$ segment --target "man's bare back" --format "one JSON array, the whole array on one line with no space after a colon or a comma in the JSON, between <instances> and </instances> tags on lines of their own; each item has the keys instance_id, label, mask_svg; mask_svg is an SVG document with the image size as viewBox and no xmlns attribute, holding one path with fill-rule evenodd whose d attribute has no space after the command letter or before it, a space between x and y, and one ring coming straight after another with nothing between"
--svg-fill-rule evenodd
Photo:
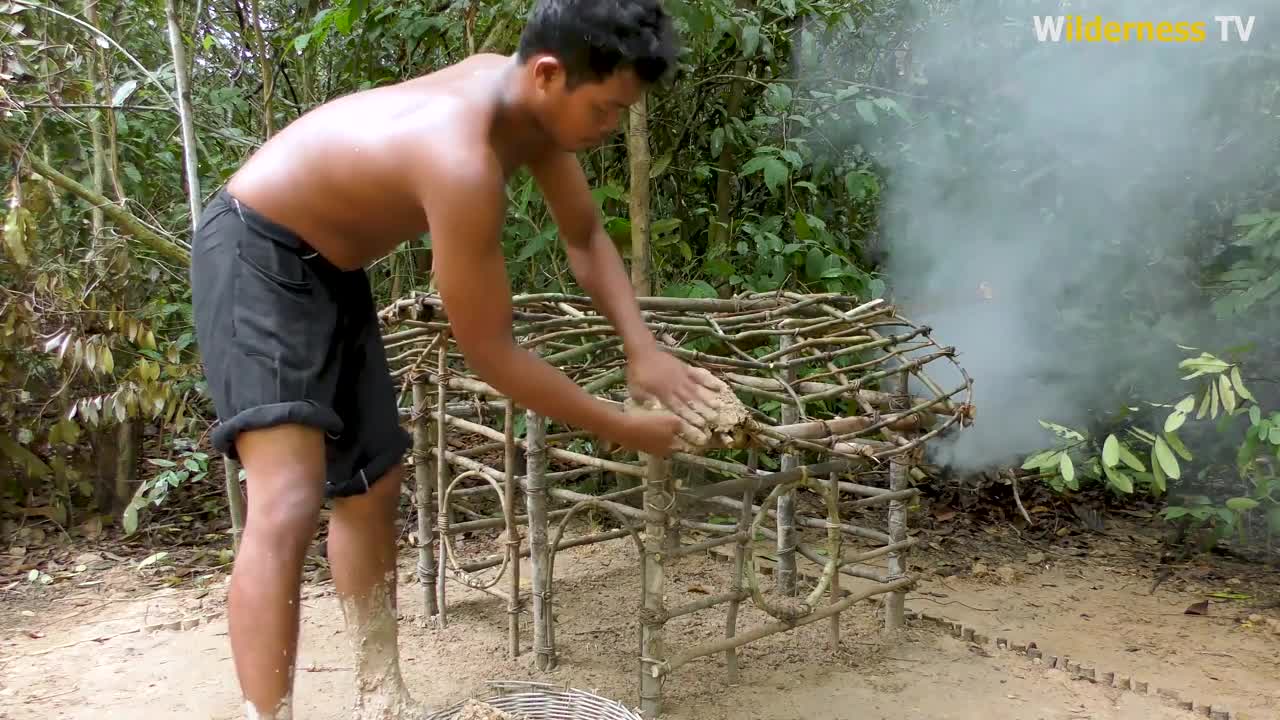
<instances>
[{"instance_id":1,"label":"man's bare back","mask_svg":"<svg viewBox=\"0 0 1280 720\"><path fill-rule=\"evenodd\" d=\"M495 141L505 147L528 147L527 138L492 137L502 75L512 67L511 57L488 54L475 56L436 72L397 84L358 92L331 101L302 116L265 143L227 185L231 193L266 216L297 233L330 262L343 269L360 268L430 229L424 210L421 182L449 183L448 168L433 168L432 155L436 150L480 155L495 152ZM531 158L503 152L508 173Z\"/></svg>"}]
</instances>

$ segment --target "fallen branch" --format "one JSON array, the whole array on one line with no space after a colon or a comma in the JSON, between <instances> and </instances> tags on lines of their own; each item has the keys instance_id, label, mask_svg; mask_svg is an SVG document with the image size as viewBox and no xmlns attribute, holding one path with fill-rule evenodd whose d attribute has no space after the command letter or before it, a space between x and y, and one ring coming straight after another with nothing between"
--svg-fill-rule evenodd
<instances>
[{"instance_id":1,"label":"fallen branch","mask_svg":"<svg viewBox=\"0 0 1280 720\"><path fill-rule=\"evenodd\" d=\"M190 262L190 253L173 238L151 229L135 216L104 197L55 169L33 153L23 153L24 159L34 170L60 188L75 195L99 210L121 229L157 253L170 260L186 265ZM16 152L21 151L21 146L11 138L0 133L0 149Z\"/></svg>"}]
</instances>

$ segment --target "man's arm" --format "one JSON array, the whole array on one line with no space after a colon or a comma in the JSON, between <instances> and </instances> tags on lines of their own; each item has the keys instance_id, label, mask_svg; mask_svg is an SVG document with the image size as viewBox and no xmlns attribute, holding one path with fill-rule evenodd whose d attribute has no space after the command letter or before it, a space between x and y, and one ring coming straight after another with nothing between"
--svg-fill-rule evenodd
<instances>
[{"instance_id":1,"label":"man's arm","mask_svg":"<svg viewBox=\"0 0 1280 720\"><path fill-rule=\"evenodd\" d=\"M468 168L454 164L447 177L437 176L431 190L423 193L423 204L431 223L434 278L447 311L452 332L468 363L483 379L523 407L592 432L614 442L653 453L664 454L670 449L676 429L673 419L647 419L628 416L587 393L565 375L534 354L518 346L511 335L512 311L510 287L499 237L505 204L501 175L471 160Z\"/></svg>"},{"instance_id":2,"label":"man's arm","mask_svg":"<svg viewBox=\"0 0 1280 720\"><path fill-rule=\"evenodd\" d=\"M599 311L608 318L621 338L629 361L628 373L633 395L656 397L668 408L695 425L702 422L698 417L714 417L716 380L704 371L696 372L672 355L662 351L644 322L630 281L616 248L604 229L593 201L585 175L576 157L569 153L550 153L529 166L531 173L541 189L562 236L572 271Z\"/></svg>"},{"instance_id":3,"label":"man's arm","mask_svg":"<svg viewBox=\"0 0 1280 720\"><path fill-rule=\"evenodd\" d=\"M592 299L600 312L608 318L621 338L627 355L632 358L657 349L656 341L644 322L629 278L616 248L604 229L593 201L586 178L576 157L571 153L554 152L530 165L530 171L545 198L562 237L571 269L578 282Z\"/></svg>"}]
</instances>

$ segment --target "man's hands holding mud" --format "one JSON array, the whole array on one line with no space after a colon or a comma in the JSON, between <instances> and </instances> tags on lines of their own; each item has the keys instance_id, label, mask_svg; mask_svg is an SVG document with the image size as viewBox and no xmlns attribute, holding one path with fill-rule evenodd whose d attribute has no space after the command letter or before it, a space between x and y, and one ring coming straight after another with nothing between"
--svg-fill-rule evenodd
<instances>
[{"instance_id":1,"label":"man's hands holding mud","mask_svg":"<svg viewBox=\"0 0 1280 720\"><path fill-rule=\"evenodd\" d=\"M695 446L706 442L707 434L702 428L716 418L720 402L717 392L723 384L705 370L692 367L655 346L629 358L627 374L631 398L643 407L657 402L663 409L631 414L627 434L632 440L626 444L651 454L665 456L680 445L680 440Z\"/></svg>"}]
</instances>

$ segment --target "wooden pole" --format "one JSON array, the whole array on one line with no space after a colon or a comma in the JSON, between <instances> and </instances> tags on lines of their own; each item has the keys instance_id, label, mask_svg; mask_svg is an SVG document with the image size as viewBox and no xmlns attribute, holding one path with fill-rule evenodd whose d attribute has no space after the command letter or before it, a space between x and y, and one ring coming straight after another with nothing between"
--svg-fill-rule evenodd
<instances>
[{"instance_id":1,"label":"wooden pole","mask_svg":"<svg viewBox=\"0 0 1280 720\"><path fill-rule=\"evenodd\" d=\"M631 272L631 279L635 294L644 297L652 295L652 281L650 263L650 182L651 160L647 122L647 98L642 94L639 100L630 107L627 131L630 178Z\"/></svg>"},{"instance_id":2,"label":"wooden pole","mask_svg":"<svg viewBox=\"0 0 1280 720\"><path fill-rule=\"evenodd\" d=\"M663 632L665 623L664 587L665 583L665 550L670 511L674 502L674 488L671 480L670 461L641 454L646 465L645 490L643 502L646 518L644 538L642 612L640 618L641 635L640 680L640 703L642 717L652 720L660 715L662 706L661 679L658 670L665 657Z\"/></svg>"},{"instance_id":3,"label":"wooden pole","mask_svg":"<svg viewBox=\"0 0 1280 720\"><path fill-rule=\"evenodd\" d=\"M246 512L246 499L240 483L240 464L229 456L224 456L224 471L225 491L227 496L232 525L233 555L238 555L244 528Z\"/></svg>"},{"instance_id":4,"label":"wooden pole","mask_svg":"<svg viewBox=\"0 0 1280 720\"><path fill-rule=\"evenodd\" d=\"M726 614L725 625L725 638L733 638L737 630L737 621L741 600L736 597L744 592L746 554L753 539L748 529L752 520L752 510L754 506L754 493L748 489L743 491L741 506L739 512L737 528L739 536L734 549L734 566L731 590L735 595L735 599L731 600ZM736 684L739 679L738 657L736 647L725 649L726 679L729 684ZM758 466L759 450L753 447L748 452L748 471L754 475Z\"/></svg>"},{"instance_id":5,"label":"wooden pole","mask_svg":"<svg viewBox=\"0 0 1280 720\"><path fill-rule=\"evenodd\" d=\"M795 596L797 589L797 569L795 549L797 541L795 526L795 505L796 491L792 488L778 497L777 504L777 547L778 561L775 579L778 593L784 596ZM781 421L784 426L797 424L803 409L795 399L782 402ZM781 468L784 472L796 468L800 463L796 452L788 450L781 458ZM795 381L796 375L794 367L788 366L782 372L781 382L789 386ZM785 354L793 343L791 336L784 335L779 337L780 351Z\"/></svg>"},{"instance_id":6,"label":"wooden pole","mask_svg":"<svg viewBox=\"0 0 1280 720\"><path fill-rule=\"evenodd\" d=\"M414 382L412 387L415 496L417 507L418 541L419 545L418 578L424 589L424 624L438 615L438 606L435 591L437 575L433 551L434 537L432 518L432 469L433 465L429 427L428 388L423 382Z\"/></svg>"},{"instance_id":7,"label":"wooden pole","mask_svg":"<svg viewBox=\"0 0 1280 720\"><path fill-rule=\"evenodd\" d=\"M548 630L551 619L547 617L546 597L549 591L548 562L548 532L546 471L548 456L545 439L546 433L546 419L538 414L528 411L526 426L526 460L527 471L525 493L529 525L530 558L532 566L533 629L534 633L533 648L535 655L535 667L542 672L551 669L554 663L554 649L551 645Z\"/></svg>"},{"instance_id":8,"label":"wooden pole","mask_svg":"<svg viewBox=\"0 0 1280 720\"><path fill-rule=\"evenodd\" d=\"M515 510L517 447L514 438L514 430L516 409L513 401L507 400L504 419L504 481L505 495L503 499L503 509L506 526L508 565L510 572L510 590L508 603L509 631L509 656L514 659L520 655L519 636L520 586L521 536Z\"/></svg>"},{"instance_id":9,"label":"wooden pole","mask_svg":"<svg viewBox=\"0 0 1280 720\"><path fill-rule=\"evenodd\" d=\"M830 481L826 489L828 518L832 525L828 528L828 556L843 559L842 543L843 535L839 528L840 519L839 512L839 488L836 474L830 475ZM840 631L841 613L837 613L831 616L829 623L828 638L832 651L838 650L840 646ZM829 590L829 600L832 605L837 604L840 599L840 573L838 567L836 572L831 576Z\"/></svg>"},{"instance_id":10,"label":"wooden pole","mask_svg":"<svg viewBox=\"0 0 1280 720\"><path fill-rule=\"evenodd\" d=\"M446 435L448 425L446 421L447 411L447 388L445 380L448 373L447 364L448 333L443 333L440 338L437 356L437 406L436 447L442 450L448 447ZM437 561L438 571L435 580L437 611L437 628L442 629L447 626L447 603L446 598L447 570L446 566L448 551L442 541ZM438 506L437 523L442 539L448 531L449 517L443 502L448 486L449 463L440 457L435 464L436 476L436 495Z\"/></svg>"},{"instance_id":11,"label":"wooden pole","mask_svg":"<svg viewBox=\"0 0 1280 720\"><path fill-rule=\"evenodd\" d=\"M905 590L899 590L888 594L885 605L885 634L894 633L905 625ZM899 498L889 502L888 513L888 527L891 544L904 543L907 538L906 517L906 503ZM889 470L890 492L898 492L909 489L910 478L908 461L904 454L891 457ZM907 572L907 564L906 557L908 550L905 545L903 549L889 554L887 576L891 580L905 576ZM909 402L908 389L908 373L904 371L900 377L900 398L903 403Z\"/></svg>"}]
</instances>

